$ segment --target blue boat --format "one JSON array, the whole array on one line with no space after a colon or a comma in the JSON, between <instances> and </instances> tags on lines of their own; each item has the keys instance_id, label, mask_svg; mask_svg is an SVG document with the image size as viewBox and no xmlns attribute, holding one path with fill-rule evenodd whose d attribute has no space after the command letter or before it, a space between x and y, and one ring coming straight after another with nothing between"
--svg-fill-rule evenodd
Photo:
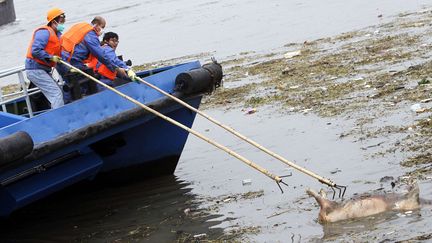
<instances>
[{"instance_id":1,"label":"blue boat","mask_svg":"<svg viewBox=\"0 0 432 243\"><path fill-rule=\"evenodd\" d=\"M111 91L107 90L84 97L57 109L44 111L34 116L12 114L4 111L0 112L0 217L6 217L16 210L58 191L77 183L90 180L127 181L131 179L139 179L173 173L188 137L188 132L157 117ZM138 76L181 99L195 108L199 107L203 94L214 88L222 77L222 70L215 76L211 68L202 67L198 61L136 73ZM121 92L173 119L189 127L193 124L195 113L164 96L159 92L143 84L130 82L115 88ZM179 80L180 76L187 79Z\"/></svg>"}]
</instances>

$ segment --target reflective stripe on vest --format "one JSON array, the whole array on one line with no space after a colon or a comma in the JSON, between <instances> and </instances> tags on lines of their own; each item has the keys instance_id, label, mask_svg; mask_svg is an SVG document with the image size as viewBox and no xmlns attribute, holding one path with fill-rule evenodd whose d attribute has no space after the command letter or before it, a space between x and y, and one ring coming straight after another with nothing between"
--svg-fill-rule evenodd
<instances>
[{"instance_id":1,"label":"reflective stripe on vest","mask_svg":"<svg viewBox=\"0 0 432 243\"><path fill-rule=\"evenodd\" d=\"M81 22L83 23L78 23L74 25L67 31L62 35L61 40L61 50L69 53L68 63L71 59L73 55L75 48L75 46L81 42L84 38L86 34L92 30L93 30L93 26L85 22Z\"/></svg>"},{"instance_id":2,"label":"reflective stripe on vest","mask_svg":"<svg viewBox=\"0 0 432 243\"><path fill-rule=\"evenodd\" d=\"M49 55L55 55L60 56L61 50L61 43L56 33L51 27L47 26L41 26L34 31L31 42L30 43L28 48L26 57L34 60L40 64L47 66L54 67L56 63L52 62L48 62L33 57L32 52L32 47L34 42L34 38L35 34L38 30L45 29L49 31L49 38L47 43L44 49Z\"/></svg>"}]
</instances>

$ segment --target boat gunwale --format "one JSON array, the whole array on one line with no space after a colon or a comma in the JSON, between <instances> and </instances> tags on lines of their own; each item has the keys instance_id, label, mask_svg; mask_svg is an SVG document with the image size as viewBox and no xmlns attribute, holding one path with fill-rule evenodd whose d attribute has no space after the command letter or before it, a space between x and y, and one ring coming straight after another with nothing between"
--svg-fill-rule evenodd
<instances>
[{"instance_id":1,"label":"boat gunwale","mask_svg":"<svg viewBox=\"0 0 432 243\"><path fill-rule=\"evenodd\" d=\"M0 173L10 170L16 169L21 166L32 161L43 158L43 157L60 149L80 142L84 140L112 129L112 127L125 124L134 120L140 119L152 114L152 113L139 107L135 107L124 111L111 117L88 125L68 133L62 135L52 140L45 142L36 145L31 153L19 161L15 161L6 164L0 165ZM157 111L160 111L171 106L178 105L175 101L167 97L163 97L145 105ZM187 96L180 92L176 92L171 95L184 100L194 99L204 94L198 94ZM69 153L66 150L65 153Z\"/></svg>"}]
</instances>

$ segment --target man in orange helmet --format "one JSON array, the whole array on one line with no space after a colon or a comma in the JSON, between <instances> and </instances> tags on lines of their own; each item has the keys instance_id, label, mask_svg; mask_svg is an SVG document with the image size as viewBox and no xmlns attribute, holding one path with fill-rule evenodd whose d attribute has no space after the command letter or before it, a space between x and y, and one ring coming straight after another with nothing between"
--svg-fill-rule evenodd
<instances>
[{"instance_id":1,"label":"man in orange helmet","mask_svg":"<svg viewBox=\"0 0 432 243\"><path fill-rule=\"evenodd\" d=\"M47 24L39 27L34 31L32 39L29 45L26 57L25 66L27 78L35 85L39 88L51 104L51 108L57 108L64 105L62 90L60 88L57 82L52 78L52 68L56 66L56 63L61 52L60 38L61 33L64 29L65 17L64 11L58 8L53 8L48 11L47 16Z\"/></svg>"}]
</instances>

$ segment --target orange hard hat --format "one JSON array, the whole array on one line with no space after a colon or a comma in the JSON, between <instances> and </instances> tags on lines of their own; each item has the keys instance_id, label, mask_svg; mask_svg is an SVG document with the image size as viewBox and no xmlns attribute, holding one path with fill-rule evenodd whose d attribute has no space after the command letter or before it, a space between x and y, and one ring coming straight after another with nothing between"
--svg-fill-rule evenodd
<instances>
[{"instance_id":1,"label":"orange hard hat","mask_svg":"<svg viewBox=\"0 0 432 243\"><path fill-rule=\"evenodd\" d=\"M54 8L50 9L47 13L47 21L50 22L54 19L62 14L64 14L64 11L59 8Z\"/></svg>"}]
</instances>

